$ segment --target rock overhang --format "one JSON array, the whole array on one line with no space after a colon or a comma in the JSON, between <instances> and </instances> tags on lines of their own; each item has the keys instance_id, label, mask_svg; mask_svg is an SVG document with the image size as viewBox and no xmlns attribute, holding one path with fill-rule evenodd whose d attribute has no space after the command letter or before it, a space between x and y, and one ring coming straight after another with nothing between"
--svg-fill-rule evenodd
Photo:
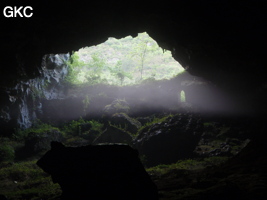
<instances>
[{"instance_id":1,"label":"rock overhang","mask_svg":"<svg viewBox=\"0 0 267 200\"><path fill-rule=\"evenodd\" d=\"M255 2L251 0L230 2L225 1L215 2L209 0L201 1L168 1L164 5L157 3L136 2L127 6L125 3L109 2L92 2L89 7L81 4L47 5L33 5L34 13L33 17L28 19L6 19L2 20L5 28L2 32L4 40L2 44L6 53L2 60L1 81L2 86L13 84L21 75L22 71L29 77L38 76L38 67L41 63L42 55L53 53L67 53L85 46L96 45L104 41L109 37L121 38L130 35L134 36L138 33L145 31L164 48L172 51L173 57L181 63L190 73L207 79L231 92L232 95L237 94L242 99L245 93L254 96L254 91L258 91L259 99L263 98L264 89L263 85L266 84L266 75L264 75L264 47L266 43L264 24L264 20L266 5L263 0ZM248 68L253 70L252 73Z\"/></svg>"}]
</instances>

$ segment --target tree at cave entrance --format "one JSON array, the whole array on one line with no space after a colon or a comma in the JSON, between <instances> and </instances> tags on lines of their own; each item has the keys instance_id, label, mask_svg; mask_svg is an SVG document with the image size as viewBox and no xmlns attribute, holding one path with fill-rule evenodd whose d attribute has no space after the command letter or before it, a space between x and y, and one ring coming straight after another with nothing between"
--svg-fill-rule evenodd
<instances>
[{"instance_id":1,"label":"tree at cave entrance","mask_svg":"<svg viewBox=\"0 0 267 200\"><path fill-rule=\"evenodd\" d=\"M78 84L87 83L91 84L102 83L114 85L121 85L137 84L146 79L157 80L171 78L184 71L183 67L176 61L173 58L170 51L163 51L153 39L145 32L143 33L139 33L137 37L134 38L130 36L120 39L113 38L111 37L105 42L96 46L86 47L80 49L79 51L73 52L70 59L67 63L69 66L69 74L67 81L73 84Z\"/></svg>"}]
</instances>

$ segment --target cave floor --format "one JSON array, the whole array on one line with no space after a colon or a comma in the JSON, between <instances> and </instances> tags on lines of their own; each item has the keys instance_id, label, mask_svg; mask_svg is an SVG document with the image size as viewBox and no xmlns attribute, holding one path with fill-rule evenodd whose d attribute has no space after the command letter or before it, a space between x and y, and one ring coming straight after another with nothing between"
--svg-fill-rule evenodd
<instances>
[{"instance_id":1,"label":"cave floor","mask_svg":"<svg viewBox=\"0 0 267 200\"><path fill-rule=\"evenodd\" d=\"M183 200L212 199L264 199L267 195L266 189L267 187L267 180L266 165L262 164L258 169L250 169L245 166L238 166L234 169L228 166L224 165L217 167L210 167L200 170L173 170L166 174L160 177L152 176L158 188L159 196L160 200L175 200L179 199Z\"/></svg>"}]
</instances>

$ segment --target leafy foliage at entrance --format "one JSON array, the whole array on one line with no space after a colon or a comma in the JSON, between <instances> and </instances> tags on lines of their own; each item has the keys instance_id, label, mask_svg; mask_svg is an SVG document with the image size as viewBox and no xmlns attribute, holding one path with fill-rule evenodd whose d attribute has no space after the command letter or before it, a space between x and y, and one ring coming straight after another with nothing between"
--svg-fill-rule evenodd
<instances>
[{"instance_id":1,"label":"leafy foliage at entrance","mask_svg":"<svg viewBox=\"0 0 267 200\"><path fill-rule=\"evenodd\" d=\"M146 33L140 33L137 37L133 38L130 36L120 39L110 38L105 42L96 46L82 48L78 51L74 52L67 63L69 67L69 73L66 79L67 82L74 84L89 83L90 85L100 83L116 85L121 85L136 84L143 80L151 78L155 80L171 78L184 70L180 64L173 59L170 51L163 51L153 39Z\"/></svg>"}]
</instances>

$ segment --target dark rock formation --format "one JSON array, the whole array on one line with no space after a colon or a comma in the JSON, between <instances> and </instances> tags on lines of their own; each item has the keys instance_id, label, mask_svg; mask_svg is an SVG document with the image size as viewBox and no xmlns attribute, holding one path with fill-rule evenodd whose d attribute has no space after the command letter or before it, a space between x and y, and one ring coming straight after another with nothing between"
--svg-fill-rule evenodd
<instances>
[{"instance_id":1,"label":"dark rock formation","mask_svg":"<svg viewBox=\"0 0 267 200\"><path fill-rule=\"evenodd\" d=\"M154 166L160 164L168 164L177 162L180 159L190 158L193 154L193 152L201 136L202 130L202 125L201 120L197 116L187 115L177 115L172 117L168 117L165 121L153 124L150 126L143 129L134 142L134 146L139 150L140 154L145 156L147 166Z\"/></svg>"},{"instance_id":2,"label":"dark rock formation","mask_svg":"<svg viewBox=\"0 0 267 200\"><path fill-rule=\"evenodd\" d=\"M110 119L112 124L119 126L121 126L123 129L128 131L132 133L132 134L136 134L138 130L141 126L141 123L137 120L130 117L127 114L123 113L114 113L116 114L112 115L111 119Z\"/></svg>"},{"instance_id":3,"label":"dark rock formation","mask_svg":"<svg viewBox=\"0 0 267 200\"><path fill-rule=\"evenodd\" d=\"M38 133L34 132L29 133L27 137L25 139L25 151L26 151L32 154L37 153L44 150L48 150L50 147L50 143L53 141L63 142L63 137L62 133L57 130L49 130L51 131L42 132Z\"/></svg>"},{"instance_id":4,"label":"dark rock formation","mask_svg":"<svg viewBox=\"0 0 267 200\"><path fill-rule=\"evenodd\" d=\"M210 186L203 184L195 185L191 185L189 186L197 189L202 187L203 191L184 199L192 200L205 199L209 200L216 199L226 199L233 200L237 199L252 200L256 199L257 200L265 199L267 194L266 188L267 184L266 171L267 164L266 133L266 127L261 134L265 134L260 141L257 139L253 140L238 154L225 163L220 166L216 168L211 169L207 169L201 174L206 174L204 179L202 176L197 179L201 180L206 179L206 183L210 180Z\"/></svg>"},{"instance_id":5,"label":"dark rock formation","mask_svg":"<svg viewBox=\"0 0 267 200\"><path fill-rule=\"evenodd\" d=\"M131 200L158 200L157 189L142 165L138 157L138 152L126 145L107 145L87 146L74 148L72 147L66 147L62 144L57 142L51 142L51 150L46 153L37 163L38 166L51 175L54 182L60 184L63 193L61 199L101 199L113 199L122 200L126 199Z\"/></svg>"},{"instance_id":6,"label":"dark rock formation","mask_svg":"<svg viewBox=\"0 0 267 200\"><path fill-rule=\"evenodd\" d=\"M1 194L0 195L0 200L7 200L6 196L5 196Z\"/></svg>"},{"instance_id":7,"label":"dark rock formation","mask_svg":"<svg viewBox=\"0 0 267 200\"><path fill-rule=\"evenodd\" d=\"M216 1L208 0L199 1L193 0L182 0L178 1L168 1L163 4L147 2L126 4L112 1L92 1L89 6L81 4L53 4L53 6L28 2L34 9L34 14L32 18L2 18L0 27L4 27L1 33L1 43L6 55L2 57L2 66L0 73L0 86L16 85L16 80L26 75L29 79L39 75L38 68L44 55L52 53L67 53L85 46L95 45L105 41L109 37L121 38L130 35L135 36L139 32L147 31L150 36L157 41L159 45L165 49L172 51L172 55L192 74L208 79L227 90L229 94L234 95L239 101L246 97L244 104L254 99L260 102L256 105L258 109L265 105L266 98L265 94L266 90L265 58L266 34L266 13L267 3L263 0ZM247 69L254 69L252 73Z\"/></svg>"},{"instance_id":8,"label":"dark rock formation","mask_svg":"<svg viewBox=\"0 0 267 200\"><path fill-rule=\"evenodd\" d=\"M106 130L96 138L93 142L93 144L104 143L121 143L130 144L132 141L132 136L128 133L125 131L120 129L113 126L108 126Z\"/></svg>"},{"instance_id":9,"label":"dark rock formation","mask_svg":"<svg viewBox=\"0 0 267 200\"><path fill-rule=\"evenodd\" d=\"M0 74L0 105L0 123L3 133L14 128L18 122L26 127L30 126L31 116L34 117L31 106L26 108L25 99L21 98L22 103L15 102L17 94L7 93L7 88L14 87L23 79L31 79L40 76L39 67L44 55L52 53L67 53L85 46L95 45L105 41L109 37L121 38L130 35L135 36L139 32L147 31L150 36L157 41L160 46L171 51L173 56L192 74L202 77L212 82L218 87L223 88L227 94L237 101L243 109L239 110L238 115L254 115L258 120L264 119L263 124L266 124L267 99L266 62L267 31L266 26L267 0L237 0L233 1L223 0L219 1L209 0L182 0L174 1L154 2L139 2L93 1L80 3L67 3L56 5L56 2L43 4L38 2L27 2L33 9L33 18L1 18L1 46L2 50ZM258 158L262 161L266 161L266 157L259 157L263 149L250 147L246 150L251 153L244 156L241 164L253 162L252 158ZM266 139L256 131L252 134L258 139L253 142L255 147L261 147L266 149ZM21 105L20 113L10 108L10 103L17 108ZM239 167L238 160L232 165ZM17 6L24 4L20 2ZM6 4L2 7L10 5Z\"/></svg>"},{"instance_id":10,"label":"dark rock formation","mask_svg":"<svg viewBox=\"0 0 267 200\"><path fill-rule=\"evenodd\" d=\"M10 88L6 88L2 95L5 101L3 105L0 105L0 122L11 123L9 122L15 121L15 127L22 128L22 129L31 127L33 123L37 118L39 119L43 118L43 111L47 109L42 106L51 100L57 99L61 99L65 97L64 91L63 80L67 73L67 66L64 62L69 59L69 54L48 54L43 56L42 60L40 60L40 65L38 66L39 76L31 79L24 78L20 80L18 80L15 86Z\"/></svg>"}]
</instances>

